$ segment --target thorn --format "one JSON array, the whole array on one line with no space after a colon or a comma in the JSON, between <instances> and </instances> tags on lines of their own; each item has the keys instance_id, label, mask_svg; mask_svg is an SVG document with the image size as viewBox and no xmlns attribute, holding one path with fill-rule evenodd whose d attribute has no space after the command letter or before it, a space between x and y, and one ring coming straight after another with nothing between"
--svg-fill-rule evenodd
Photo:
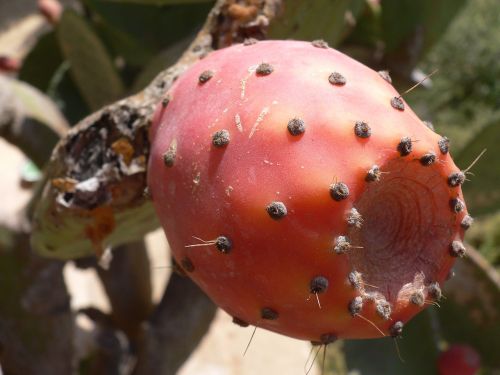
<instances>
[{"instance_id":1,"label":"thorn","mask_svg":"<svg viewBox=\"0 0 500 375\"><path fill-rule=\"evenodd\" d=\"M316 352L316 353L313 358L311 363L310 366L305 373L305 375L308 375L312 368L315 362L320 350L321 350L321 346L319 346L317 351ZM306 364L307 366L307 361Z\"/></svg>"},{"instance_id":2,"label":"thorn","mask_svg":"<svg viewBox=\"0 0 500 375\"><path fill-rule=\"evenodd\" d=\"M204 243L208 243L212 244L214 240L207 241L195 236L192 236L192 238L193 238L200 241Z\"/></svg>"},{"instance_id":3,"label":"thorn","mask_svg":"<svg viewBox=\"0 0 500 375\"><path fill-rule=\"evenodd\" d=\"M362 314L356 313L355 316L357 316L361 318L370 324L384 337L386 336L385 334L375 323L361 315Z\"/></svg>"},{"instance_id":4,"label":"thorn","mask_svg":"<svg viewBox=\"0 0 500 375\"><path fill-rule=\"evenodd\" d=\"M405 95L412 91L419 86L428 78L432 77L439 69L435 69L434 71L427 75L399 96L396 96L391 99L391 103L392 107L401 111L404 111L405 107L402 99L403 95Z\"/></svg>"},{"instance_id":5,"label":"thorn","mask_svg":"<svg viewBox=\"0 0 500 375\"><path fill-rule=\"evenodd\" d=\"M312 343L311 348L307 357L306 361L304 365L304 373L307 373L307 366L311 358L312 352L313 354L314 347L314 343Z\"/></svg>"},{"instance_id":6,"label":"thorn","mask_svg":"<svg viewBox=\"0 0 500 375\"><path fill-rule=\"evenodd\" d=\"M195 236L191 236L202 243L198 244L195 244L185 245L186 248L208 246L215 245L218 250L222 253L226 254L230 252L232 248L232 242L228 237L224 236L218 236L216 239L207 241Z\"/></svg>"},{"instance_id":7,"label":"thorn","mask_svg":"<svg viewBox=\"0 0 500 375\"><path fill-rule=\"evenodd\" d=\"M321 306L318 293L315 293L317 301L317 303L320 309L321 309Z\"/></svg>"},{"instance_id":8,"label":"thorn","mask_svg":"<svg viewBox=\"0 0 500 375\"><path fill-rule=\"evenodd\" d=\"M488 149L483 149L481 152L474 160L463 172L464 174L468 173L474 175L468 171L477 163L477 162L484 154L487 150Z\"/></svg>"},{"instance_id":9,"label":"thorn","mask_svg":"<svg viewBox=\"0 0 500 375\"><path fill-rule=\"evenodd\" d=\"M436 73L440 69L436 69L433 71L424 77L424 78L419 81L414 85L407 90L402 94L401 93L400 98L408 93L412 91L420 85L426 80Z\"/></svg>"},{"instance_id":10,"label":"thorn","mask_svg":"<svg viewBox=\"0 0 500 375\"><path fill-rule=\"evenodd\" d=\"M326 355L327 345L326 343L323 347L323 351L322 368L321 375L324 375L325 365L326 359Z\"/></svg>"},{"instance_id":11,"label":"thorn","mask_svg":"<svg viewBox=\"0 0 500 375\"><path fill-rule=\"evenodd\" d=\"M397 338L394 338L394 342L395 344L396 350L398 357L402 363L406 363L405 362L402 356L401 355L399 345L397 341Z\"/></svg>"},{"instance_id":12,"label":"thorn","mask_svg":"<svg viewBox=\"0 0 500 375\"><path fill-rule=\"evenodd\" d=\"M245 356L253 339L256 332L257 327L255 326L250 338L250 339L243 353L243 357Z\"/></svg>"},{"instance_id":13,"label":"thorn","mask_svg":"<svg viewBox=\"0 0 500 375\"><path fill-rule=\"evenodd\" d=\"M211 242L213 243L209 243L195 244L185 245L186 248L196 247L209 246L215 244L215 241Z\"/></svg>"},{"instance_id":14,"label":"thorn","mask_svg":"<svg viewBox=\"0 0 500 375\"><path fill-rule=\"evenodd\" d=\"M439 308L441 308L441 306L439 305L440 304L434 301L430 301L426 300L425 299L424 304L429 305L435 306Z\"/></svg>"}]
</instances>

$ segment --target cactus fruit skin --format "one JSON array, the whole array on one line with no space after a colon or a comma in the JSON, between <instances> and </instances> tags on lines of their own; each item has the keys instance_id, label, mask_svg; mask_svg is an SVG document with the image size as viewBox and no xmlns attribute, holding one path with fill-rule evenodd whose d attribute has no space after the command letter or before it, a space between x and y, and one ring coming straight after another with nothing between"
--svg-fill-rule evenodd
<instances>
[{"instance_id":1,"label":"cactus fruit skin","mask_svg":"<svg viewBox=\"0 0 500 375\"><path fill-rule=\"evenodd\" d=\"M404 323L436 299L456 258L464 255L462 241L465 227L460 224L467 215L460 184L449 186L449 174L460 172L448 152L448 139L433 132L420 120L383 76L334 49L319 47L310 42L287 41L265 41L252 44L237 45L211 53L180 76L157 110L150 133L152 146L149 163L148 182L154 205L177 263L190 265L185 271L217 304L237 320L293 337L321 343L331 342L333 338L372 338L386 336L400 337Z\"/></svg>"},{"instance_id":2,"label":"cactus fruit skin","mask_svg":"<svg viewBox=\"0 0 500 375\"><path fill-rule=\"evenodd\" d=\"M480 357L476 350L468 345L462 344L452 344L447 350L440 354L438 361L438 369L439 375L477 375L480 368Z\"/></svg>"}]
</instances>

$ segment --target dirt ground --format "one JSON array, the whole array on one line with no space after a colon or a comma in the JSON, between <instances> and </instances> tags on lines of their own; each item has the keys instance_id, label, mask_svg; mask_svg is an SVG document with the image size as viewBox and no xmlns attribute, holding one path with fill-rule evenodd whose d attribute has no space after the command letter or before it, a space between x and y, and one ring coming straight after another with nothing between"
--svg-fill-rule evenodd
<instances>
[{"instance_id":1,"label":"dirt ground","mask_svg":"<svg viewBox=\"0 0 500 375\"><path fill-rule=\"evenodd\" d=\"M247 353L243 356L244 351L252 334L253 328L242 328L233 324L230 317L224 311L219 311L208 333L192 356L179 371L179 375L266 375L274 374L301 375L305 373L304 369L310 350L308 343L281 336L258 328ZM35 42L38 35L49 27L41 16L36 14L36 0L0 0L0 55L7 55L21 59ZM20 209L29 196L28 192L20 192L18 188L21 168L28 162L19 151L0 139L0 175L2 179L0 186L0 196L10 197L4 202L13 206L8 209L12 212ZM72 297L72 304L74 308L91 305L107 310L109 305L93 271L85 271L77 270L69 264L65 270L65 275ZM154 297L157 301L161 295L170 271L166 266L168 258L168 248L162 231L157 231L147 236L149 247L148 251L152 260L152 276ZM91 328L86 322L79 322L83 333ZM317 375L318 369L314 368L308 374Z\"/></svg>"}]
</instances>

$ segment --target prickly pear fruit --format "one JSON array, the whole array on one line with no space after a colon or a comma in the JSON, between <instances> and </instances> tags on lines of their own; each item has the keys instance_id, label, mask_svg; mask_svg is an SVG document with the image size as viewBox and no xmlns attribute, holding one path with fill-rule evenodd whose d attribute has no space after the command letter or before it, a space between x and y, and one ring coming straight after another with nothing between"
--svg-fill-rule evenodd
<instances>
[{"instance_id":1,"label":"prickly pear fruit","mask_svg":"<svg viewBox=\"0 0 500 375\"><path fill-rule=\"evenodd\" d=\"M438 367L439 375L473 375L477 374L480 368L480 357L476 350L468 345L460 344L455 344L450 346L447 350L440 354L438 361Z\"/></svg>"},{"instance_id":2,"label":"prickly pear fruit","mask_svg":"<svg viewBox=\"0 0 500 375\"><path fill-rule=\"evenodd\" d=\"M401 335L404 323L441 296L440 288L457 257L466 253L461 240L470 220L463 202L460 183L450 183L450 176L460 172L448 153L449 141L433 132L419 119L389 82L387 74L374 71L322 43L287 41L266 41L233 46L210 54L182 75L159 106L151 130L152 149L150 157L148 183L154 204L177 262L212 299L239 322L250 324L290 336L325 344L337 338L364 338Z\"/></svg>"}]
</instances>

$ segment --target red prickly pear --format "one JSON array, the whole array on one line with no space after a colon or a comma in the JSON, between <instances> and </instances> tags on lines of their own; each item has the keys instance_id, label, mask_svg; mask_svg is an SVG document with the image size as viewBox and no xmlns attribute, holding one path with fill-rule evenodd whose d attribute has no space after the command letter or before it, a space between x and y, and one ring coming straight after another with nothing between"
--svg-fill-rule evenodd
<instances>
[{"instance_id":1,"label":"red prickly pear","mask_svg":"<svg viewBox=\"0 0 500 375\"><path fill-rule=\"evenodd\" d=\"M438 361L438 367L439 375L473 375L477 374L480 368L480 357L476 350L468 345L459 344L455 344L450 346L447 350L440 354Z\"/></svg>"},{"instance_id":2,"label":"red prickly pear","mask_svg":"<svg viewBox=\"0 0 500 375\"><path fill-rule=\"evenodd\" d=\"M214 52L193 66L178 79L158 108L151 130L152 147L149 164L148 182L154 204L177 262L210 297L240 323L250 324L294 337L322 343L333 338L364 338L401 335L404 323L440 296L440 289L457 257L466 254L461 239L470 222L456 175L459 171L448 152L449 140L435 133L419 119L391 84L386 72L382 75L324 44L290 41L266 41L238 45Z\"/></svg>"}]
</instances>

